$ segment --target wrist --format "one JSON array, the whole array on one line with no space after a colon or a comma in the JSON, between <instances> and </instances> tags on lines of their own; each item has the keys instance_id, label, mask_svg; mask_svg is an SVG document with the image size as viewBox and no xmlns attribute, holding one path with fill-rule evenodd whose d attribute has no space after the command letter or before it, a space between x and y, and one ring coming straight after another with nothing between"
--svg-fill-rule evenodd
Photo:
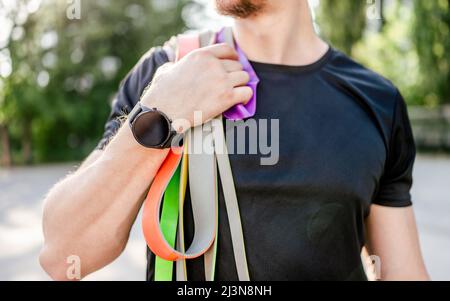
<instances>
[{"instance_id":1,"label":"wrist","mask_svg":"<svg viewBox=\"0 0 450 301\"><path fill-rule=\"evenodd\" d=\"M163 113L172 121L172 126L175 131L180 134L185 132L192 127L191 123L182 114L180 109L175 106L172 102L173 100L166 96L158 95L153 90L149 89L144 97L140 101L143 105L149 108L154 108Z\"/></svg>"},{"instance_id":2,"label":"wrist","mask_svg":"<svg viewBox=\"0 0 450 301\"><path fill-rule=\"evenodd\" d=\"M128 125L124 124L110 143L107 149L111 156L114 157L118 156L123 157L127 157L129 161L132 158L136 159L136 161L149 160L151 161L152 156L160 153L163 154L167 151L166 150L154 149L147 148L138 143L135 138L130 127ZM130 157L126 154L134 154Z\"/></svg>"}]
</instances>

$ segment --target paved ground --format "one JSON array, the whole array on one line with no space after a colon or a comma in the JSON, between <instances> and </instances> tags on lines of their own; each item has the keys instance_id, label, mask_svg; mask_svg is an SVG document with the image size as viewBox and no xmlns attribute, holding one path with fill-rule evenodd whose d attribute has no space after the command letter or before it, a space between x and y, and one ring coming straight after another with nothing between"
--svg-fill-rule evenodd
<instances>
[{"instance_id":1,"label":"paved ground","mask_svg":"<svg viewBox=\"0 0 450 301\"><path fill-rule=\"evenodd\" d=\"M74 165L54 165L29 168L20 168L9 170L0 170L0 280L47 280L48 278L40 268L37 261L37 257L42 241L41 227L40 223L43 197L48 189L56 182L74 168ZM450 158L444 158L420 157L416 165L415 174L415 186L413 192L415 207L425 260L433 280L450 280L450 202ZM129 244L122 256L109 266L87 278L89 280L143 280L145 273L145 245L140 230L140 224L136 224L132 232Z\"/></svg>"}]
</instances>

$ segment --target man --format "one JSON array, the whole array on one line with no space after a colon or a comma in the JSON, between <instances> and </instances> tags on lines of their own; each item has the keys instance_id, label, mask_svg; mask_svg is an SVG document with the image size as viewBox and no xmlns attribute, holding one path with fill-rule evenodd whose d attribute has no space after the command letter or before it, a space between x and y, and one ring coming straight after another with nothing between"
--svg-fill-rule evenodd
<instances>
[{"instance_id":1,"label":"man","mask_svg":"<svg viewBox=\"0 0 450 301\"><path fill-rule=\"evenodd\" d=\"M259 155L230 155L236 183L251 280L366 280L359 253L364 245L381 259L381 276L383 280L427 280L428 276L422 260L410 195L415 148L404 101L395 87L388 81L359 65L341 53L330 47L315 34L307 0L215 0L219 11L235 18L234 34L237 42L250 60L260 79L255 119L279 119L279 162L273 166L261 166ZM130 229L142 204L144 194L169 151L143 147L137 142L128 123L121 123L116 119L132 109L141 98L141 105L157 109L173 120L172 126L180 132L187 130L179 120L193 121L194 110L203 112L203 121L213 118L236 104L248 102L253 92L246 84L250 78L238 61L236 51L226 45L220 44L195 51L176 64L166 64L169 58L161 48L152 49L126 78L120 88L102 142L77 171L55 186L48 195L44 215L45 244L40 257L41 264L53 279L66 279L66 257L75 253L81 260L83 277L97 270L116 259L126 245ZM236 280L237 276L226 215L221 196L218 252L216 280ZM204 280L202 259L188 261L188 279ZM154 255L148 254L148 280L153 279Z\"/></svg>"}]
</instances>

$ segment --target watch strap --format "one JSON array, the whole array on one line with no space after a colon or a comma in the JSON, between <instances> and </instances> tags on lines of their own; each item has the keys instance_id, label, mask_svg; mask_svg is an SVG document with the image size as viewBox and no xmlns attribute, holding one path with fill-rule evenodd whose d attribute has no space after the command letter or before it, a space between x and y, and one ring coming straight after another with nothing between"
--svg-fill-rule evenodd
<instances>
[{"instance_id":1,"label":"watch strap","mask_svg":"<svg viewBox=\"0 0 450 301\"><path fill-rule=\"evenodd\" d=\"M128 120L130 124L131 125L139 114L145 110L143 109L147 107L143 107L140 102L138 102L133 109L129 114L128 116Z\"/></svg>"}]
</instances>

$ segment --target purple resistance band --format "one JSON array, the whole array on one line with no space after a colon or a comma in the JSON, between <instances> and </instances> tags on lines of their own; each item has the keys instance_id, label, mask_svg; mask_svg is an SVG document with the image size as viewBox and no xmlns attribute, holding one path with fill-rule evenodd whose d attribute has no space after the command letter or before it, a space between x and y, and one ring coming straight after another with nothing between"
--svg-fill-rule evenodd
<instances>
[{"instance_id":1,"label":"purple resistance band","mask_svg":"<svg viewBox=\"0 0 450 301\"><path fill-rule=\"evenodd\" d=\"M233 107L224 113L223 115L226 119L233 120L241 120L249 118L254 116L256 112L256 108L257 88L259 81L259 79L249 61L237 43L235 41L235 48L239 56L239 60L243 66L244 71L248 73L250 77L250 80L247 85L253 90L253 95L249 102L246 105L240 104ZM217 35L216 39L218 43L225 43L224 34L224 30L222 29Z\"/></svg>"}]
</instances>

